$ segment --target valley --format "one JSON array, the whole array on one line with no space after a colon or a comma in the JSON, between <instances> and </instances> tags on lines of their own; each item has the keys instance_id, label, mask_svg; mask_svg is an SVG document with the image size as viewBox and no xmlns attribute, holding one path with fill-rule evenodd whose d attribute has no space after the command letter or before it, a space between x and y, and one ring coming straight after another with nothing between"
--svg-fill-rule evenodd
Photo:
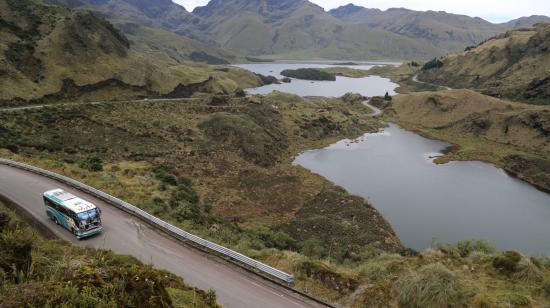
<instances>
[{"instance_id":1,"label":"valley","mask_svg":"<svg viewBox=\"0 0 550 308\"><path fill-rule=\"evenodd\" d=\"M63 174L130 203L172 225L294 275L294 284L273 288L259 276L235 285L224 262L179 242L172 251L155 250L155 257L167 252L172 261L150 257L151 264L175 271L172 275L128 257L104 251L100 247L129 254L144 262L160 231L138 228L134 238L143 241L143 253L112 240L90 239L96 248L79 248L40 237L0 203L0 295L0 306L15 304L35 288L40 291L31 301L37 306L77 303L113 304L113 291L128 285L128 277L142 273L155 280L156 286L141 295L127 289L116 305L152 305L165 307L278 305L289 294L307 300L307 295L340 307L545 307L550 301L550 247L547 242L550 196L550 109L547 99L549 17L534 15L499 23L452 13L391 8L382 10L349 5L329 10L306 0L214 0L191 11L169 0L0 0L0 156ZM10 176L10 166L1 166L0 195L23 196L33 178ZM20 241L29 245L36 266L13 270L2 258L13 258L11 247ZM202 261L188 268L178 257L189 254ZM100 201L107 210L106 224L114 224L114 208ZM62 281L72 272L81 283L65 287ZM52 262L59 258L87 259L75 265ZM239 296L248 283L260 292ZM211 276L217 266L227 270ZM14 222L3 225L3 216Z\"/></svg>"}]
</instances>

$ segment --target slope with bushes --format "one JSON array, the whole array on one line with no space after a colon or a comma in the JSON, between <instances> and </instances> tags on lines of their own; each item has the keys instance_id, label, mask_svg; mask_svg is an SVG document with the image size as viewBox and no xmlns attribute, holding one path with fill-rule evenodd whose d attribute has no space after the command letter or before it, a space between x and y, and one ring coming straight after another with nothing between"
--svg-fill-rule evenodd
<instances>
[{"instance_id":1,"label":"slope with bushes","mask_svg":"<svg viewBox=\"0 0 550 308\"><path fill-rule=\"evenodd\" d=\"M361 103L361 97L354 100L330 99L307 99L278 92L264 97L245 98L230 96L214 96L183 103L174 101L62 106L0 114L0 145L8 150L1 155L58 170L137 205L188 230L250 254L269 248L287 248L301 251L306 250L305 241L312 238L321 257L331 252L332 257L342 261L361 251L363 246L368 244L390 251L400 252L403 248L388 222L365 200L350 196L319 176L291 164L293 156L306 148L323 146L344 137L354 137L379 128L380 124L368 117L369 111ZM319 200L325 200L326 212L319 212L314 219L309 213L318 212ZM320 228L329 221L331 232L319 233ZM99 169L96 158L100 159L104 166ZM362 236L354 236L356 230L361 230ZM337 211L345 205L346 211Z\"/></svg>"},{"instance_id":2,"label":"slope with bushes","mask_svg":"<svg viewBox=\"0 0 550 308\"><path fill-rule=\"evenodd\" d=\"M549 104L550 97L550 24L540 24L533 28L511 31L488 40L476 47L470 48L463 53L446 57L440 60L434 60L438 65L425 67L419 76L420 80L449 86L453 88L466 88L475 89L492 96L519 100L537 104Z\"/></svg>"},{"instance_id":3,"label":"slope with bushes","mask_svg":"<svg viewBox=\"0 0 550 308\"><path fill-rule=\"evenodd\" d=\"M189 307L193 305L203 307L217 307L215 291L211 290L207 292L186 285L183 279L165 271L156 269L144 264L132 257L113 253L109 251L77 247L58 240L45 239L0 202L0 307L20 307L24 306L41 307L66 306L91 307L123 306L128 307Z\"/></svg>"},{"instance_id":4,"label":"slope with bushes","mask_svg":"<svg viewBox=\"0 0 550 308\"><path fill-rule=\"evenodd\" d=\"M3 105L33 103L43 99L56 101L81 99L86 100L110 100L152 96L161 96L172 92L177 86L203 82L213 78L211 85L220 91L229 93L240 87L254 86L260 84L259 79L249 72L232 68L217 69L206 65L191 64L177 65L169 65L131 48L129 40L108 22L87 11L74 12L57 6L49 6L33 0L16 1L12 0L0 0L0 33L3 38L0 42L0 101Z\"/></svg>"}]
</instances>

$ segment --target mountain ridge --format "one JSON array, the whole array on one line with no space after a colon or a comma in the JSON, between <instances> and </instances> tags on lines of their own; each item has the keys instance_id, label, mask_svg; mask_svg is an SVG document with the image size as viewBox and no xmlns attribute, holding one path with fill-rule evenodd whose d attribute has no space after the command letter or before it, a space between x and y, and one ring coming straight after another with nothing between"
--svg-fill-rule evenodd
<instances>
[{"instance_id":1,"label":"mountain ridge","mask_svg":"<svg viewBox=\"0 0 550 308\"><path fill-rule=\"evenodd\" d=\"M545 19L544 15L525 17L502 24L495 24L477 17L432 11L421 12L403 8L391 8L386 10L370 9L350 4L328 11L308 0L212 0L206 5L197 7L191 12L169 0L158 2L151 0L47 0L51 3L71 2L73 8L92 9L106 15L111 21L122 18L149 27L157 27L217 48L222 48L241 55L277 59L346 59L350 60L403 59L427 59L461 51L468 46L474 45L514 27L525 27Z\"/></svg>"}]
</instances>

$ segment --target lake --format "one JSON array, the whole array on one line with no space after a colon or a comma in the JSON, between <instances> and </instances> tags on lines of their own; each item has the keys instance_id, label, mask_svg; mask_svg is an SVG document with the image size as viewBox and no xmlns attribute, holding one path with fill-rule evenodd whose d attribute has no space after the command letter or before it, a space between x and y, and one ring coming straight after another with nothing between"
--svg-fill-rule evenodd
<instances>
[{"instance_id":1,"label":"lake","mask_svg":"<svg viewBox=\"0 0 550 308\"><path fill-rule=\"evenodd\" d=\"M502 170L484 162L453 162L441 165L433 163L431 158L446 148L449 144L425 138L405 130L394 124L379 133L365 135L355 143L345 139L324 149L308 151L298 156L294 163L303 166L343 187L351 193L365 197L386 217L406 246L420 250L430 247L433 238L445 243L452 243L466 239L486 239L500 249L513 249L534 255L550 255L550 195L536 189L532 186L508 175Z\"/></svg>"},{"instance_id":2,"label":"lake","mask_svg":"<svg viewBox=\"0 0 550 308\"><path fill-rule=\"evenodd\" d=\"M337 76L335 81L317 81L301 80L292 78L291 83L274 84L245 90L250 94L268 94L274 91L279 91L304 96L314 96L339 97L349 92L358 93L367 96L382 96L387 92L391 95L395 94L394 89L399 86L388 79L377 76L372 76L361 78L352 78ZM333 65L317 63L259 63L257 64L242 64L234 66L243 68L258 74L275 76L279 79L283 78L280 72L286 69L311 68L318 68L337 67ZM358 65L339 65L337 66L366 70L372 68L375 64L362 64ZM383 64L393 64L388 62Z\"/></svg>"},{"instance_id":3,"label":"lake","mask_svg":"<svg viewBox=\"0 0 550 308\"><path fill-rule=\"evenodd\" d=\"M343 140L326 148L304 152L293 162L321 175L353 194L365 197L385 216L406 246L419 250L431 247L433 239L446 244L468 239L486 239L501 250L518 250L531 255L550 255L550 194L545 193L524 182L507 175L504 171L484 162L453 162L442 165L433 164L433 156L439 155L449 144L425 138L390 123L387 128L378 133L366 134L355 141ZM285 85L267 86L255 89L250 93L268 93L274 89L281 91L292 89L292 93L303 96L338 96L347 92L355 92L356 83L320 82L303 84L293 80L296 88L284 88ZM267 64L248 64L240 66L258 73L270 74L280 78L278 74L282 69L306 67L328 67L324 64L290 64L271 63ZM380 83L378 79L361 79L361 93L368 96L387 92L391 93L398 86L388 81Z\"/></svg>"}]
</instances>

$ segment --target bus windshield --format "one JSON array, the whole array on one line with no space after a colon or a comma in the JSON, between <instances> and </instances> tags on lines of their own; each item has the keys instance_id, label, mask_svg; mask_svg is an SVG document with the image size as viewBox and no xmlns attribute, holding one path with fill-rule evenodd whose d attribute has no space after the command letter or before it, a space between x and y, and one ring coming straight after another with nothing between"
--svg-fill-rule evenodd
<instances>
[{"instance_id":1,"label":"bus windshield","mask_svg":"<svg viewBox=\"0 0 550 308\"><path fill-rule=\"evenodd\" d=\"M99 213L97 209L93 209L86 211L76 214L76 218L79 220L86 220L95 218L99 216Z\"/></svg>"}]
</instances>

